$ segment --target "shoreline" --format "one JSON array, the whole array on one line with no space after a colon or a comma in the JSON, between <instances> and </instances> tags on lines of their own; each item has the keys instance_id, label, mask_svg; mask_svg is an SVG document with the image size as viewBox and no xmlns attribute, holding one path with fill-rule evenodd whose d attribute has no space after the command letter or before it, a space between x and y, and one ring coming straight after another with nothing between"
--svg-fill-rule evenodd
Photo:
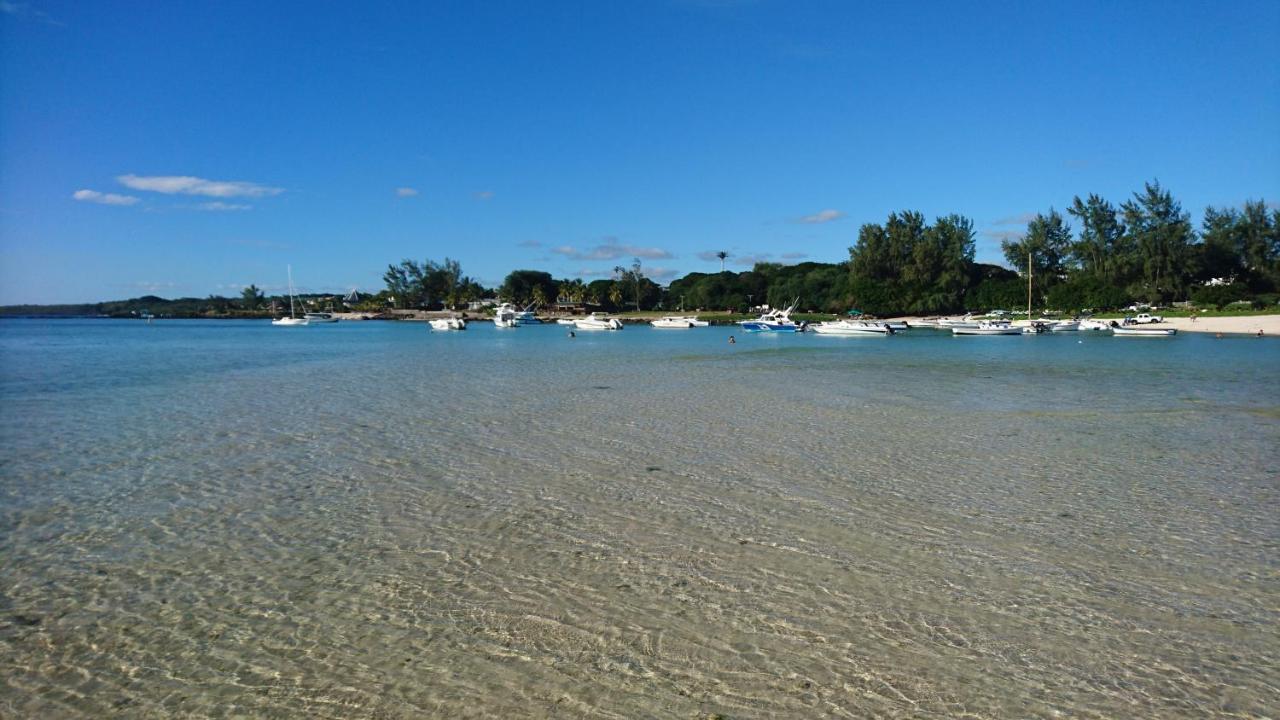
<instances>
[{"instance_id":1,"label":"shoreline","mask_svg":"<svg viewBox=\"0 0 1280 720\"><path fill-rule=\"evenodd\" d=\"M1280 337L1280 315L1249 315L1245 316L1219 316L1200 317L1194 320L1188 317L1173 317L1148 326L1158 328L1173 328L1179 332L1214 333L1237 335L1256 335L1261 331L1264 337L1271 336ZM908 322L923 320L922 316L905 316L891 319Z\"/></svg>"}]
</instances>

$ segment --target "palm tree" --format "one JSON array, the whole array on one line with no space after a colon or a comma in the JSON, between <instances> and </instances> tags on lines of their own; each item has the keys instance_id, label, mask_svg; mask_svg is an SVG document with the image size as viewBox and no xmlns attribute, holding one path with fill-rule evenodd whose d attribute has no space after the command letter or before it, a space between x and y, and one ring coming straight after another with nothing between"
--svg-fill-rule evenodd
<instances>
[{"instance_id":1,"label":"palm tree","mask_svg":"<svg viewBox=\"0 0 1280 720\"><path fill-rule=\"evenodd\" d=\"M533 288L532 295L532 301L536 307L541 307L547 303L547 297L545 291L541 285L537 285Z\"/></svg>"},{"instance_id":2,"label":"palm tree","mask_svg":"<svg viewBox=\"0 0 1280 720\"><path fill-rule=\"evenodd\" d=\"M721 272L724 272L725 268L724 264L726 259L729 255L727 252L722 250L723 251L718 251L715 255L721 262Z\"/></svg>"}]
</instances>

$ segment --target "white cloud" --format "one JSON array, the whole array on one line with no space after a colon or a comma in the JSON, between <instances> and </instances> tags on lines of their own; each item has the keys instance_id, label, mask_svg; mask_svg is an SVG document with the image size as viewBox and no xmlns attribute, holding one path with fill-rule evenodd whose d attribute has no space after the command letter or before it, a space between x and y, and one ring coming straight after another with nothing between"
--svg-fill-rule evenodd
<instances>
[{"instance_id":1,"label":"white cloud","mask_svg":"<svg viewBox=\"0 0 1280 720\"><path fill-rule=\"evenodd\" d=\"M474 192L474 198L481 200L488 200L494 198L494 191L487 191Z\"/></svg>"},{"instance_id":2,"label":"white cloud","mask_svg":"<svg viewBox=\"0 0 1280 720\"><path fill-rule=\"evenodd\" d=\"M833 221L845 216L845 213L832 209L825 209L817 213L798 218L797 222L808 224L819 224Z\"/></svg>"},{"instance_id":3,"label":"white cloud","mask_svg":"<svg viewBox=\"0 0 1280 720\"><path fill-rule=\"evenodd\" d=\"M395 191L397 197L403 198L412 197L419 195L419 191L417 189L409 187L398 187Z\"/></svg>"},{"instance_id":4,"label":"white cloud","mask_svg":"<svg viewBox=\"0 0 1280 720\"><path fill-rule=\"evenodd\" d=\"M626 257L632 257L648 259L669 259L675 257L669 252L657 247L643 247L624 244L620 244L615 237L605 237L603 243L587 250L579 250L571 246L566 245L550 248L552 253L559 254L577 260L614 260Z\"/></svg>"},{"instance_id":5,"label":"white cloud","mask_svg":"<svg viewBox=\"0 0 1280 720\"><path fill-rule=\"evenodd\" d=\"M1024 234L1023 232L1014 230L983 230L981 234L996 241L1014 241L1021 240Z\"/></svg>"},{"instance_id":6,"label":"white cloud","mask_svg":"<svg viewBox=\"0 0 1280 720\"><path fill-rule=\"evenodd\" d=\"M1024 225L1029 223L1037 217L1037 213L1033 212L1029 212L1018 215L1002 218L994 221L992 224L997 225Z\"/></svg>"},{"instance_id":7,"label":"white cloud","mask_svg":"<svg viewBox=\"0 0 1280 720\"><path fill-rule=\"evenodd\" d=\"M678 270L673 268L659 267L654 267L642 268L642 273L647 277L656 281L664 281L672 279L678 274Z\"/></svg>"},{"instance_id":8,"label":"white cloud","mask_svg":"<svg viewBox=\"0 0 1280 720\"><path fill-rule=\"evenodd\" d=\"M219 201L213 201L200 204L196 206L199 209L209 211L244 211L252 209L252 205L240 204L232 204Z\"/></svg>"},{"instance_id":9,"label":"white cloud","mask_svg":"<svg viewBox=\"0 0 1280 720\"><path fill-rule=\"evenodd\" d=\"M21 18L28 18L51 25L62 27L66 25L48 14L40 10L34 8L28 3L22 3L10 2L7 0L0 0L0 12L13 16Z\"/></svg>"},{"instance_id":10,"label":"white cloud","mask_svg":"<svg viewBox=\"0 0 1280 720\"><path fill-rule=\"evenodd\" d=\"M216 181L190 176L139 176L128 174L116 177L120 183L132 189L169 194L181 194L223 198L242 197L260 197L273 196L282 193L285 189L264 186L249 182L239 181Z\"/></svg>"},{"instance_id":11,"label":"white cloud","mask_svg":"<svg viewBox=\"0 0 1280 720\"><path fill-rule=\"evenodd\" d=\"M733 259L734 264L746 267L752 267L758 263L772 262L772 254L768 253L755 254L740 256Z\"/></svg>"},{"instance_id":12,"label":"white cloud","mask_svg":"<svg viewBox=\"0 0 1280 720\"><path fill-rule=\"evenodd\" d=\"M87 189L82 189L75 192L72 197L76 200L81 201L109 205L126 206L133 205L139 202L139 198L131 196L122 195L111 193L104 193Z\"/></svg>"}]
</instances>

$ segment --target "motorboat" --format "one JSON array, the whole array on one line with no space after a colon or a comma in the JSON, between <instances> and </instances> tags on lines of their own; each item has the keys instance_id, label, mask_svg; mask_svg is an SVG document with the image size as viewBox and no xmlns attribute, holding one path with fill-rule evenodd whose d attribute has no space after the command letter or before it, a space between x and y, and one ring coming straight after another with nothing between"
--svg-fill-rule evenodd
<instances>
[{"instance_id":1,"label":"motorboat","mask_svg":"<svg viewBox=\"0 0 1280 720\"><path fill-rule=\"evenodd\" d=\"M508 303L503 303L496 308L493 320L496 327L501 328L514 328L518 326L517 312L512 304Z\"/></svg>"},{"instance_id":2,"label":"motorboat","mask_svg":"<svg viewBox=\"0 0 1280 720\"><path fill-rule=\"evenodd\" d=\"M1080 320L1078 324L1078 329L1081 331L1101 331L1110 330L1111 326L1107 321L1090 319Z\"/></svg>"},{"instance_id":3,"label":"motorboat","mask_svg":"<svg viewBox=\"0 0 1280 720\"><path fill-rule=\"evenodd\" d=\"M865 321L840 320L824 322L809 326L810 330L820 334L854 336L885 336L895 334L895 329L888 323Z\"/></svg>"},{"instance_id":4,"label":"motorboat","mask_svg":"<svg viewBox=\"0 0 1280 720\"><path fill-rule=\"evenodd\" d=\"M952 335L1023 335L1023 329L1013 325L1007 321L984 321L976 324L974 327L956 326L951 326Z\"/></svg>"},{"instance_id":5,"label":"motorboat","mask_svg":"<svg viewBox=\"0 0 1280 720\"><path fill-rule=\"evenodd\" d=\"M466 321L461 318L450 317L446 318L433 319L429 321L432 330L437 331L462 330L466 330Z\"/></svg>"},{"instance_id":6,"label":"motorboat","mask_svg":"<svg viewBox=\"0 0 1280 720\"><path fill-rule=\"evenodd\" d=\"M960 318L948 317L938 318L934 323L936 327L944 329L960 327L961 328L977 328L981 322L971 312Z\"/></svg>"},{"instance_id":7,"label":"motorboat","mask_svg":"<svg viewBox=\"0 0 1280 720\"><path fill-rule=\"evenodd\" d=\"M291 273L291 266L287 266L288 280L288 288L290 300L290 316L271 320L273 326L308 326L308 320L304 317L297 317L295 309L295 295Z\"/></svg>"},{"instance_id":8,"label":"motorboat","mask_svg":"<svg viewBox=\"0 0 1280 720\"><path fill-rule=\"evenodd\" d=\"M1144 326L1130 325L1126 326L1122 325L1117 325L1111 328L1113 334L1117 336L1134 337L1163 337L1174 336L1177 332L1177 328L1156 328Z\"/></svg>"},{"instance_id":9,"label":"motorboat","mask_svg":"<svg viewBox=\"0 0 1280 720\"><path fill-rule=\"evenodd\" d=\"M561 317L556 320L556 323L560 325L571 326L575 326L575 319L571 317Z\"/></svg>"},{"instance_id":10,"label":"motorboat","mask_svg":"<svg viewBox=\"0 0 1280 720\"><path fill-rule=\"evenodd\" d=\"M803 332L808 323L797 323L789 317L796 305L793 304L784 310L774 309L753 320L745 320L738 323L745 332Z\"/></svg>"},{"instance_id":11,"label":"motorboat","mask_svg":"<svg viewBox=\"0 0 1280 720\"><path fill-rule=\"evenodd\" d=\"M582 330L619 330L624 329L621 321L616 318L609 317L603 313L597 312L593 312L587 317L575 319L574 323L576 328Z\"/></svg>"},{"instance_id":12,"label":"motorboat","mask_svg":"<svg viewBox=\"0 0 1280 720\"><path fill-rule=\"evenodd\" d=\"M1078 321L1058 321L1050 327L1051 332L1057 333L1060 332L1070 332L1079 331L1081 328L1081 323Z\"/></svg>"},{"instance_id":13,"label":"motorboat","mask_svg":"<svg viewBox=\"0 0 1280 720\"><path fill-rule=\"evenodd\" d=\"M326 312L309 312L304 314L304 318L309 324L328 323L333 323L338 322L339 318L332 313Z\"/></svg>"},{"instance_id":14,"label":"motorboat","mask_svg":"<svg viewBox=\"0 0 1280 720\"><path fill-rule=\"evenodd\" d=\"M536 317L533 309L535 305L531 304L516 312L516 322L521 325L542 324L542 321Z\"/></svg>"},{"instance_id":15,"label":"motorboat","mask_svg":"<svg viewBox=\"0 0 1280 720\"><path fill-rule=\"evenodd\" d=\"M666 316L650 321L650 325L656 328L671 328L686 329L696 327L705 327L709 325L709 322L699 320L695 317L679 316Z\"/></svg>"}]
</instances>

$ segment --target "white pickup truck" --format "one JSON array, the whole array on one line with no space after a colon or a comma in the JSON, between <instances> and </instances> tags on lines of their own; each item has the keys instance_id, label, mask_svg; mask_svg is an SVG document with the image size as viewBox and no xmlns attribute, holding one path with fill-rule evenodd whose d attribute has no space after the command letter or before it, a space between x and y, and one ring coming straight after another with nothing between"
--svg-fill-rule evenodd
<instances>
[{"instance_id":1,"label":"white pickup truck","mask_svg":"<svg viewBox=\"0 0 1280 720\"><path fill-rule=\"evenodd\" d=\"M1136 315L1132 320L1132 323L1139 324L1162 323L1165 317L1144 312Z\"/></svg>"}]
</instances>

